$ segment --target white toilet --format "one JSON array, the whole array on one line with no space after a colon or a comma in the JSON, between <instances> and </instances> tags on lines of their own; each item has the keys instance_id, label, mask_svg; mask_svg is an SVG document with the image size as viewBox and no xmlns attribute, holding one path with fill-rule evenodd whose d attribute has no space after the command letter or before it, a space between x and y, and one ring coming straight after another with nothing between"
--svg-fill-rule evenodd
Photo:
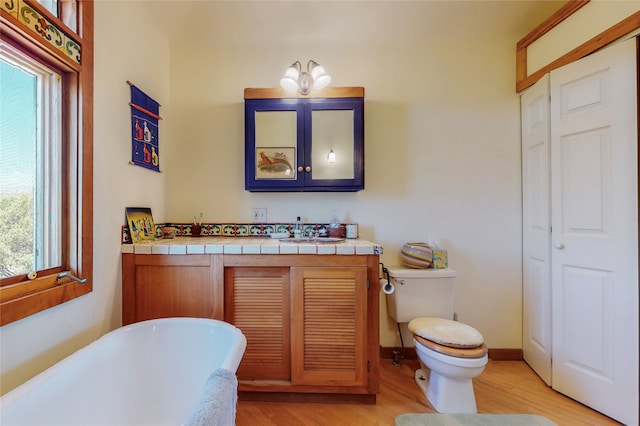
<instances>
[{"instance_id":1,"label":"white toilet","mask_svg":"<svg viewBox=\"0 0 640 426\"><path fill-rule=\"evenodd\" d=\"M454 284L456 273L453 269L415 269L387 268L394 291L386 296L389 315L398 323L408 323L409 329L413 334L416 351L422 367L415 372L415 380L433 407L440 413L477 413L477 408L471 380L481 374L488 361L487 348L480 333L472 327L453 320Z\"/></svg>"}]
</instances>

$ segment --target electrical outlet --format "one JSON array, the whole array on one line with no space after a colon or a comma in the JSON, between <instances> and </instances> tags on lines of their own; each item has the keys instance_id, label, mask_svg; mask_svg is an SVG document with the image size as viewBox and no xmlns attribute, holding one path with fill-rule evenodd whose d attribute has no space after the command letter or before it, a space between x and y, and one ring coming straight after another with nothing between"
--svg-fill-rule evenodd
<instances>
[{"instance_id":1,"label":"electrical outlet","mask_svg":"<svg viewBox=\"0 0 640 426\"><path fill-rule=\"evenodd\" d=\"M267 221L267 209L265 208L253 208L252 210L252 214L253 222L263 223Z\"/></svg>"}]
</instances>

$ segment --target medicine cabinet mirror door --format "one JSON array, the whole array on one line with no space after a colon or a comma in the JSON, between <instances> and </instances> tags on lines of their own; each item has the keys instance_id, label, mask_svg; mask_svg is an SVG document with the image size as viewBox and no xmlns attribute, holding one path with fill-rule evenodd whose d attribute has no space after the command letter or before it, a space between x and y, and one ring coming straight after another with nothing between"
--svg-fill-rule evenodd
<instances>
[{"instance_id":1,"label":"medicine cabinet mirror door","mask_svg":"<svg viewBox=\"0 0 640 426\"><path fill-rule=\"evenodd\" d=\"M323 100L317 103L309 103L305 118L306 159L311 170L305 166L305 186L319 188L325 187L330 188L342 187L354 190L364 189L363 170L364 166L362 102L357 100Z\"/></svg>"},{"instance_id":2,"label":"medicine cabinet mirror door","mask_svg":"<svg viewBox=\"0 0 640 426\"><path fill-rule=\"evenodd\" d=\"M265 191L280 190L285 187L291 190L299 190L304 183L303 174L299 172L299 165L303 164L303 153L299 146L304 137L304 121L303 106L294 100L252 100L245 103L245 189L255 191Z\"/></svg>"}]
</instances>

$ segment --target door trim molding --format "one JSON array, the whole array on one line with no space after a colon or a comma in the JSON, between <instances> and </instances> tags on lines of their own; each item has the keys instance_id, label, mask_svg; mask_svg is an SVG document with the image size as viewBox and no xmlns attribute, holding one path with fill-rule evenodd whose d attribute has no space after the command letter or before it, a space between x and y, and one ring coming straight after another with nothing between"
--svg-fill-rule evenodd
<instances>
[{"instance_id":1,"label":"door trim molding","mask_svg":"<svg viewBox=\"0 0 640 426\"><path fill-rule=\"evenodd\" d=\"M582 58L640 28L640 11L633 14L548 64L531 75L527 75L527 47L576 11L587 4L589 0L570 0L568 3L517 43L516 48L516 92L520 92L534 84L545 74L555 69Z\"/></svg>"}]
</instances>

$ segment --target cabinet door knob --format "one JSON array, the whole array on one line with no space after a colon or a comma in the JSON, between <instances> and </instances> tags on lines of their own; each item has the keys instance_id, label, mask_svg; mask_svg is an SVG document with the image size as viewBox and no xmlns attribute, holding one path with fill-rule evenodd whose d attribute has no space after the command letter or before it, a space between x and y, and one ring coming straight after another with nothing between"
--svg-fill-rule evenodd
<instances>
[{"instance_id":1,"label":"cabinet door knob","mask_svg":"<svg viewBox=\"0 0 640 426\"><path fill-rule=\"evenodd\" d=\"M554 246L556 249L563 249L565 248L565 244L561 242L557 243L555 243Z\"/></svg>"},{"instance_id":2,"label":"cabinet door knob","mask_svg":"<svg viewBox=\"0 0 640 426\"><path fill-rule=\"evenodd\" d=\"M305 169L306 172L311 172L311 166L306 166Z\"/></svg>"},{"instance_id":3,"label":"cabinet door knob","mask_svg":"<svg viewBox=\"0 0 640 426\"><path fill-rule=\"evenodd\" d=\"M298 172L302 173L304 170L305 169L301 166L299 166L297 170L298 170Z\"/></svg>"}]
</instances>

